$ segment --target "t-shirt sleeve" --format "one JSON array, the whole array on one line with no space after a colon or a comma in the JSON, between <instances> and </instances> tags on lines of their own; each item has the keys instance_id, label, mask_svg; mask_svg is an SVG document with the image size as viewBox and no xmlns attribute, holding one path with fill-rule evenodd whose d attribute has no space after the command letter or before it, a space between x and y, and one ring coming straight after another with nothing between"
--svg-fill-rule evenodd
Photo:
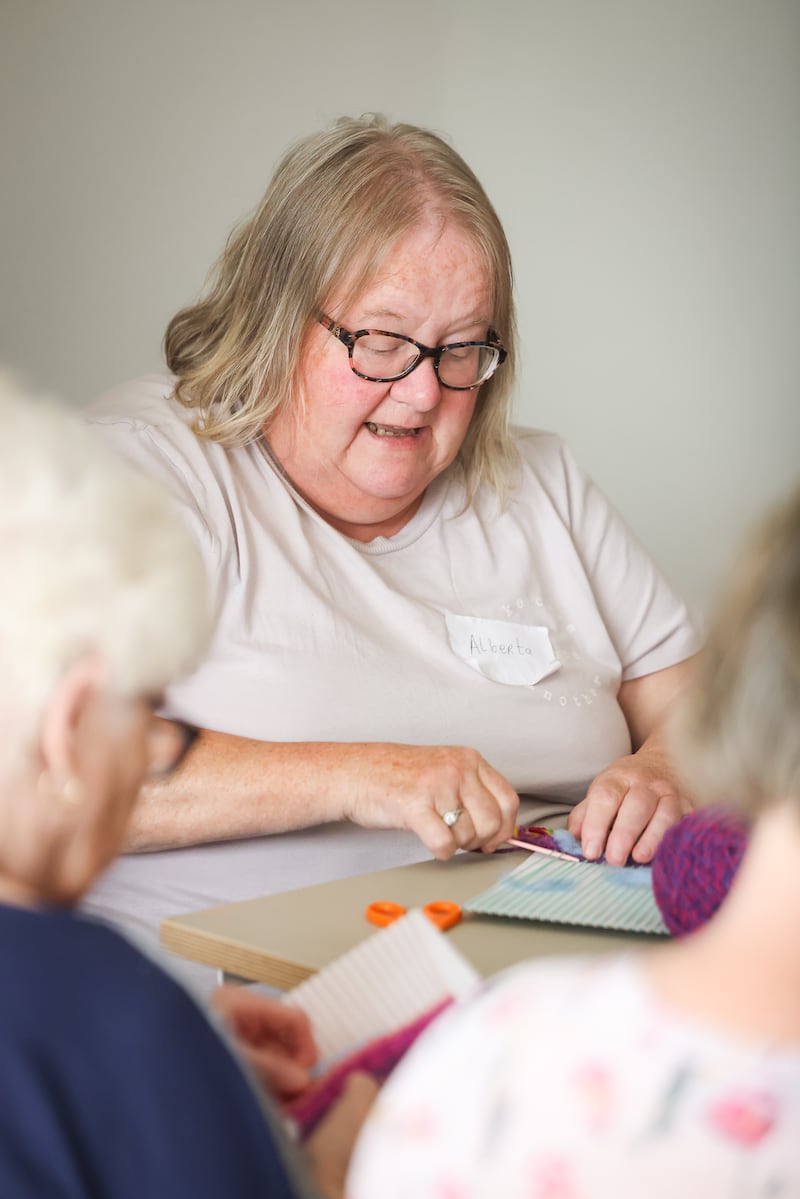
<instances>
[{"instance_id":1,"label":"t-shirt sleeve","mask_svg":"<svg viewBox=\"0 0 800 1199\"><path fill-rule=\"evenodd\" d=\"M118 388L86 411L87 422L97 435L136 470L154 479L168 491L183 514L201 549L211 550L215 539L214 530L208 518L211 500L203 480L203 460L189 422L183 423L165 407L167 388L158 380L141 380Z\"/></svg>"},{"instance_id":2,"label":"t-shirt sleeve","mask_svg":"<svg viewBox=\"0 0 800 1199\"><path fill-rule=\"evenodd\" d=\"M203 446L192 429L191 414L170 401L171 383L168 376L150 376L120 386L86 409L86 420L94 433L135 470L151 478L168 492L201 554L207 579L207 598L213 612L218 614L225 600L229 518L224 490L209 463Z\"/></svg>"},{"instance_id":3,"label":"t-shirt sleeve","mask_svg":"<svg viewBox=\"0 0 800 1199\"><path fill-rule=\"evenodd\" d=\"M550 443L545 452L543 476L553 499L560 507L593 593L596 605L622 665L621 680L635 679L678 663L698 652L702 642L701 622L675 590L623 518L591 478L579 467L568 447L558 437L548 436L536 440Z\"/></svg>"}]
</instances>

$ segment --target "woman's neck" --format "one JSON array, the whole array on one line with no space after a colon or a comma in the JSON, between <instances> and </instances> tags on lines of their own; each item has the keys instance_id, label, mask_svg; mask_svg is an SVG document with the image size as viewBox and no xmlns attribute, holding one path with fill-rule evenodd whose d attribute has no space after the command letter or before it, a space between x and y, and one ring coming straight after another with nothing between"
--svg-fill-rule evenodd
<instances>
[{"instance_id":1,"label":"woman's neck","mask_svg":"<svg viewBox=\"0 0 800 1199\"><path fill-rule=\"evenodd\" d=\"M646 965L649 980L660 996L689 1014L713 1023L722 1031L800 1045L800 822L796 803L786 802L772 808L757 821L747 851L730 892L714 918L693 935L649 956Z\"/></svg>"}]
</instances>

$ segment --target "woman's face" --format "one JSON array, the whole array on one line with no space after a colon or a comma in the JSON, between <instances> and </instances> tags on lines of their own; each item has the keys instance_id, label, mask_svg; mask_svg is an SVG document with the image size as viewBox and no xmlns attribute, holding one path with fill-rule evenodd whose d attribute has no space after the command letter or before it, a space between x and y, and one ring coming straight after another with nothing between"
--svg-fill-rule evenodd
<instances>
[{"instance_id":1,"label":"woman's face","mask_svg":"<svg viewBox=\"0 0 800 1199\"><path fill-rule=\"evenodd\" d=\"M0 855L0 894L33 907L39 903L74 904L123 848L127 826L149 763L150 729L154 719L151 706L144 701L112 697L99 689L76 702L63 684L56 690L45 718L45 737L49 756L43 760L57 764L52 769L48 766L24 804L15 794L0 815L3 826L3 851ZM65 790L67 780L77 791L72 801Z\"/></svg>"},{"instance_id":2,"label":"woman's face","mask_svg":"<svg viewBox=\"0 0 800 1199\"><path fill-rule=\"evenodd\" d=\"M76 697L75 689L63 681L57 684L43 720L42 742L18 779L11 775L11 782L0 794L0 898L33 907L43 902L67 905L76 903L105 868L123 851L130 818L144 781L164 778L179 765L193 740L196 732L182 722L161 719L154 714L154 704L146 699L117 696L100 687ZM31 789L25 802L21 802L26 784Z\"/></svg>"},{"instance_id":3,"label":"woman's face","mask_svg":"<svg viewBox=\"0 0 800 1199\"><path fill-rule=\"evenodd\" d=\"M97 774L92 776L92 792L97 798L96 818L92 843L96 858L96 873L104 868L122 851L127 827L147 770L149 731L155 719L151 705L142 699L110 700L106 707L104 731L105 735L104 752L98 751L94 764Z\"/></svg>"},{"instance_id":4,"label":"woman's face","mask_svg":"<svg viewBox=\"0 0 800 1199\"><path fill-rule=\"evenodd\" d=\"M156 702L137 698L116 698L109 696L104 703L95 739L97 750L85 767L88 793L93 797L94 810L87 836L90 881L123 851L129 823L143 783L162 779L171 774L191 743L185 732L189 727L178 721L165 720L155 714Z\"/></svg>"},{"instance_id":5,"label":"woman's face","mask_svg":"<svg viewBox=\"0 0 800 1199\"><path fill-rule=\"evenodd\" d=\"M414 515L428 485L457 455L473 414L479 390L459 392L440 387L431 359L426 359L407 377L384 384L361 379L350 368L347 348L320 324L310 333L301 374L306 403L303 415L280 414L267 429L270 446L295 486L328 523L346 535L362 541L396 533ZM484 340L492 323L491 288L484 266L465 232L434 215L402 238L387 255L376 278L352 304L343 306L334 294L326 314L349 331L372 327L403 334L432 347L455 341Z\"/></svg>"}]
</instances>

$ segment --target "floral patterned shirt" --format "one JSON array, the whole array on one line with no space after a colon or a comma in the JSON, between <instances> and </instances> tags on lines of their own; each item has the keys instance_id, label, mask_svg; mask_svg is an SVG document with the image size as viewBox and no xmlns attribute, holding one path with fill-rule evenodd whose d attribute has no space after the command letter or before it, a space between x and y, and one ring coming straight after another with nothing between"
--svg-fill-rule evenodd
<instances>
[{"instance_id":1,"label":"floral patterned shirt","mask_svg":"<svg viewBox=\"0 0 800 1199\"><path fill-rule=\"evenodd\" d=\"M738 1040L678 1014L653 994L634 954L609 958L564 959L520 965L484 985L471 1001L449 1010L422 1035L385 1085L358 1141L348 1181L347 1199L720 1199L800 1197L800 1050Z\"/></svg>"}]
</instances>

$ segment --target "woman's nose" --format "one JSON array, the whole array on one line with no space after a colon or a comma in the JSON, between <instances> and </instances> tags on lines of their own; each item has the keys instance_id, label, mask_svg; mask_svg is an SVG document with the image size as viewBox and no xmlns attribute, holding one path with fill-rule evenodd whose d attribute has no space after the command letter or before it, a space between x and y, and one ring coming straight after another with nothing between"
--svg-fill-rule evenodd
<instances>
[{"instance_id":1,"label":"woman's nose","mask_svg":"<svg viewBox=\"0 0 800 1199\"><path fill-rule=\"evenodd\" d=\"M392 383L390 390L392 398L422 412L432 410L441 402L442 391L432 358L424 358L409 375Z\"/></svg>"}]
</instances>

